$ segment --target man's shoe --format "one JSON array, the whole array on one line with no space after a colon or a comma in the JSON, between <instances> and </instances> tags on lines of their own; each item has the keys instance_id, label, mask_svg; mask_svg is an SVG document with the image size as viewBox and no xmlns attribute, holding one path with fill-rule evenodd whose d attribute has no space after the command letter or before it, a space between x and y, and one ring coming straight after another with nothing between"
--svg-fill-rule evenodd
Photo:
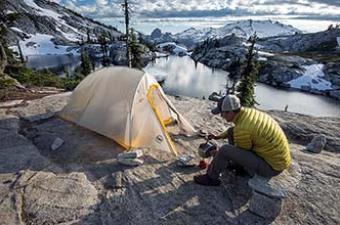
<instances>
[{"instance_id":1,"label":"man's shoe","mask_svg":"<svg viewBox=\"0 0 340 225\"><path fill-rule=\"evenodd\" d=\"M221 183L222 182L218 179L213 179L211 178L206 174L202 175L198 175L194 176L194 181L198 184L208 186L219 186Z\"/></svg>"}]
</instances>

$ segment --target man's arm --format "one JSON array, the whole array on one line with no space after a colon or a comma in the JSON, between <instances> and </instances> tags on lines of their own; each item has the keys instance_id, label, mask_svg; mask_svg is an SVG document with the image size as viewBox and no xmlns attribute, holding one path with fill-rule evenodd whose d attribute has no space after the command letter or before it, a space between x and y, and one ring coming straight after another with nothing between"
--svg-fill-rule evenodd
<instances>
[{"instance_id":1,"label":"man's arm","mask_svg":"<svg viewBox=\"0 0 340 225\"><path fill-rule=\"evenodd\" d=\"M233 129L235 127L231 127L229 128L225 131L219 134L220 135L209 134L208 137L209 141L211 139L220 140L218 139L223 139L227 138L229 143L229 144L233 145L234 144Z\"/></svg>"}]
</instances>

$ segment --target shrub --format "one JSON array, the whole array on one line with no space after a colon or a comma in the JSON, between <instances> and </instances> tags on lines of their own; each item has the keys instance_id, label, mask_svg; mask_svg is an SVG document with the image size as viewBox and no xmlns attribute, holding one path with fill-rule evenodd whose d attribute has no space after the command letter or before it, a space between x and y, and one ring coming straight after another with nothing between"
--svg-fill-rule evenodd
<instances>
[{"instance_id":1,"label":"shrub","mask_svg":"<svg viewBox=\"0 0 340 225\"><path fill-rule=\"evenodd\" d=\"M35 71L34 70L23 67L12 67L7 70L9 75L17 80L22 84L28 86L39 86L37 87L50 86L55 87L62 88L62 86L61 79L50 71L49 70Z\"/></svg>"},{"instance_id":2,"label":"shrub","mask_svg":"<svg viewBox=\"0 0 340 225\"><path fill-rule=\"evenodd\" d=\"M14 66L6 68L7 75L8 73L11 77L16 79L17 81L26 86L45 87L49 86L50 87L54 87L66 89L68 91L73 90L82 80L85 76L81 74L81 67L77 68L74 75L65 77L60 77L54 74L54 73L47 69L39 71L35 71L31 69L23 67L12 67ZM13 84L9 81L4 81L0 80L0 88Z\"/></svg>"},{"instance_id":3,"label":"shrub","mask_svg":"<svg viewBox=\"0 0 340 225\"><path fill-rule=\"evenodd\" d=\"M81 82L84 77L83 75L79 74L75 74L75 75L71 77L67 77L61 78L63 88L68 91L71 91L75 89L77 85Z\"/></svg>"},{"instance_id":4,"label":"shrub","mask_svg":"<svg viewBox=\"0 0 340 225\"><path fill-rule=\"evenodd\" d=\"M5 77L0 77L0 89L8 88L9 87L15 84L15 81L12 79L10 79L4 76Z\"/></svg>"}]
</instances>

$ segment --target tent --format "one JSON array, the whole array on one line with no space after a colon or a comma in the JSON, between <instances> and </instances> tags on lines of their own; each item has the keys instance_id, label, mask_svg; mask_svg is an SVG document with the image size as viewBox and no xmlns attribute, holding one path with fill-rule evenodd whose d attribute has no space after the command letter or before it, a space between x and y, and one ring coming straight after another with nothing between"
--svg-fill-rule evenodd
<instances>
[{"instance_id":1,"label":"tent","mask_svg":"<svg viewBox=\"0 0 340 225\"><path fill-rule=\"evenodd\" d=\"M154 78L147 73L142 71L125 67L107 67L94 72L86 77L77 87L74 91L68 103L59 114L61 118L75 123L112 139L122 146L127 150L135 148L150 148L173 152L177 156L177 151L167 131L167 126L171 123L177 125L182 133L188 135L194 134L195 130L183 116L178 112L170 101L165 95L162 89Z\"/></svg>"}]
</instances>

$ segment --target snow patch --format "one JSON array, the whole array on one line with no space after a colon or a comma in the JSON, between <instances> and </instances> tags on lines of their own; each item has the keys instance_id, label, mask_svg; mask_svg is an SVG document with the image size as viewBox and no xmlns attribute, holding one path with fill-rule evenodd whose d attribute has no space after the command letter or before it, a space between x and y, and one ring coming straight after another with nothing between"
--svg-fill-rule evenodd
<instances>
[{"instance_id":1,"label":"snow patch","mask_svg":"<svg viewBox=\"0 0 340 225\"><path fill-rule=\"evenodd\" d=\"M157 58L158 57L166 57L170 55L168 54L159 52L155 52Z\"/></svg>"},{"instance_id":2,"label":"snow patch","mask_svg":"<svg viewBox=\"0 0 340 225\"><path fill-rule=\"evenodd\" d=\"M51 10L42 8L35 3L34 0L24 0L27 5L35 9L40 16L44 16L53 18L57 23L56 24L56 30L60 32L65 38L71 41L76 42L82 39L82 37L85 37L86 35L73 27L69 25L62 19L63 15ZM67 27L71 32L70 33L66 33L61 30L61 26Z\"/></svg>"},{"instance_id":3,"label":"snow patch","mask_svg":"<svg viewBox=\"0 0 340 225\"><path fill-rule=\"evenodd\" d=\"M340 46L340 37L337 37L337 41L339 48Z\"/></svg>"},{"instance_id":4,"label":"snow patch","mask_svg":"<svg viewBox=\"0 0 340 225\"><path fill-rule=\"evenodd\" d=\"M82 36L82 35L77 34L79 33L67 33L63 32L60 28L56 27L56 30L61 33L64 37L71 41L76 42L80 40L81 40Z\"/></svg>"},{"instance_id":5,"label":"snow patch","mask_svg":"<svg viewBox=\"0 0 340 225\"><path fill-rule=\"evenodd\" d=\"M300 77L289 82L287 83L293 88L301 89L304 87L310 87L311 89L315 89L321 91L332 89L331 87L331 83L328 81L322 78L324 75L323 69L324 65L322 64L313 64L315 65L303 66L305 69L305 73Z\"/></svg>"},{"instance_id":6,"label":"snow patch","mask_svg":"<svg viewBox=\"0 0 340 225\"><path fill-rule=\"evenodd\" d=\"M37 35L33 35L28 39L19 42L20 45L24 56L32 55L36 55L57 54L67 54L69 53L76 54L75 50L71 51L67 51L68 46L55 45L51 40L54 37L50 35L42 34L35 34Z\"/></svg>"},{"instance_id":7,"label":"snow patch","mask_svg":"<svg viewBox=\"0 0 340 225\"><path fill-rule=\"evenodd\" d=\"M54 11L42 8L35 3L34 0L24 0L25 3L29 6L36 9L38 13L42 16L52 17L53 18L58 21L59 20L61 19L62 15L55 12Z\"/></svg>"},{"instance_id":8,"label":"snow patch","mask_svg":"<svg viewBox=\"0 0 340 225\"><path fill-rule=\"evenodd\" d=\"M20 29L16 27L10 27L11 30L21 33L26 33L24 32Z\"/></svg>"},{"instance_id":9,"label":"snow patch","mask_svg":"<svg viewBox=\"0 0 340 225\"><path fill-rule=\"evenodd\" d=\"M274 56L275 54L268 52L261 51L257 51L258 55L263 56Z\"/></svg>"}]
</instances>

